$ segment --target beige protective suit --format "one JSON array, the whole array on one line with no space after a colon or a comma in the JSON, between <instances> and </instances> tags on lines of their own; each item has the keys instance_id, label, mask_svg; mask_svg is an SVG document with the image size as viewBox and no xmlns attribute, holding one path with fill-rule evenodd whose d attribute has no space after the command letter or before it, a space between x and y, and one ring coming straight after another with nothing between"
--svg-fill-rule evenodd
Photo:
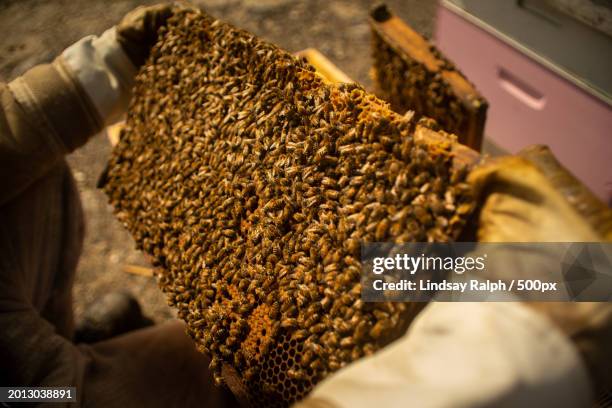
<instances>
[{"instance_id":1,"label":"beige protective suit","mask_svg":"<svg viewBox=\"0 0 612 408\"><path fill-rule=\"evenodd\" d=\"M197 352L178 321L138 331L96 345L75 345L70 341L72 334L71 286L82 243L83 231L82 213L75 185L63 156L82 145L125 109L135 69L117 42L113 28L99 38L88 37L66 50L54 63L34 68L8 85L0 84L0 311L0 386L76 386L79 403L85 406L125 407L138 406L227 406L231 403L213 385L206 369L207 359ZM456 407L491 406L520 407L529 405L562 407L588 406L592 398L591 381L579 349L550 318L519 303L489 304L453 304L433 303L427 307L404 337L374 356L347 367L320 384L299 407L368 407L375 406Z\"/></svg>"}]
</instances>

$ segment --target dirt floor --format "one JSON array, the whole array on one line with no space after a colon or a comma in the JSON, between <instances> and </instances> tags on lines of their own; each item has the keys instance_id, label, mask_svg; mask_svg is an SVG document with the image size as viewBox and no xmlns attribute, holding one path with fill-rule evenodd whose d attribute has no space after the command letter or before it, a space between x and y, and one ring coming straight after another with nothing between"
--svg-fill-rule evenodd
<instances>
[{"instance_id":1,"label":"dirt floor","mask_svg":"<svg viewBox=\"0 0 612 408\"><path fill-rule=\"evenodd\" d=\"M369 32L367 14L373 2L364 0L350 1L315 0L303 1L281 0L206 0L194 2L213 15L250 31L291 51L312 47L319 49L352 78L368 87L371 83L367 75L370 67ZM87 231L83 254L79 266L74 290L75 308L77 318L88 305L107 292L127 289L139 298L145 312L159 322L174 316L153 278L132 275L123 271L123 264L146 265L141 255L134 248L134 243L128 234L114 218L104 194L95 188L97 178L104 167L111 148L105 136L97 135L85 146L71 155L69 161L79 186L87 223ZM99 34L120 20L123 15L140 4L152 4L160 1L109 0L0 0L0 26L5 34L0 37L0 81L9 81L34 65L50 61L66 47L86 35ZM427 36L432 34L436 4L435 0L394 0L386 2L392 10L417 30Z\"/></svg>"}]
</instances>

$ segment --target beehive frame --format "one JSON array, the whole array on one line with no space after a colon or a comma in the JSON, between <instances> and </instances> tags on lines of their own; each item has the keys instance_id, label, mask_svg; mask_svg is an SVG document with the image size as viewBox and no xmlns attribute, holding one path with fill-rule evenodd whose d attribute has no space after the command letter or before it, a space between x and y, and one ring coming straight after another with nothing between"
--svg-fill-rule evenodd
<instances>
[{"instance_id":1,"label":"beehive frame","mask_svg":"<svg viewBox=\"0 0 612 408\"><path fill-rule=\"evenodd\" d=\"M477 151L481 148L488 104L464 75L429 42L396 16L384 5L379 5L371 11L369 20L372 32L372 43L373 61L372 76L375 83L377 95L390 103L394 110L401 113L411 110L419 116L425 116L435 119L443 130L457 135L459 142Z\"/></svg>"},{"instance_id":2,"label":"beehive frame","mask_svg":"<svg viewBox=\"0 0 612 408\"><path fill-rule=\"evenodd\" d=\"M270 44L198 11L182 11L170 19L145 66L140 71L124 129L111 157L104 188L118 216L157 268L160 285L186 325L199 350L212 357L211 368L218 382L227 384L246 406L286 406L304 396L318 381L352 361L375 352L403 332L423 304L365 303L360 299L360 241L443 241L457 238L473 208L470 189L463 179L476 154L456 143L453 137L424 123L393 113L386 104L354 84L334 86L322 80L310 65Z\"/></svg>"}]
</instances>

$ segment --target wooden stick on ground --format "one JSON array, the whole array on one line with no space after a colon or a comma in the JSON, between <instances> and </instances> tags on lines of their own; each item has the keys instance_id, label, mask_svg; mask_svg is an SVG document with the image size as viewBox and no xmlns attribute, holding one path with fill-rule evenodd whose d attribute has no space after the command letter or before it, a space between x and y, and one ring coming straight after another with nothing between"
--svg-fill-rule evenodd
<instances>
[{"instance_id":1,"label":"wooden stick on ground","mask_svg":"<svg viewBox=\"0 0 612 408\"><path fill-rule=\"evenodd\" d=\"M131 264L124 264L123 266L123 270L124 272L136 275L148 277L152 277L154 276L152 268Z\"/></svg>"}]
</instances>

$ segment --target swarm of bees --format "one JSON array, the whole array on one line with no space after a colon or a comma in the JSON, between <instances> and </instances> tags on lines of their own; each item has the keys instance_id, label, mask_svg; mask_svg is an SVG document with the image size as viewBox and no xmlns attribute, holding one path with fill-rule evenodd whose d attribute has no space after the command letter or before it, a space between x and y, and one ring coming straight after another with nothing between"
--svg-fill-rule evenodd
<instances>
[{"instance_id":1,"label":"swarm of bees","mask_svg":"<svg viewBox=\"0 0 612 408\"><path fill-rule=\"evenodd\" d=\"M452 136L432 146L414 138L415 120L393 113L386 104L356 85L333 86L324 82L307 63L248 33L196 11L180 11L171 18L139 74L125 127L110 160L105 190L118 216L157 268L160 286L185 322L199 350L211 356L211 369L218 383L226 383L246 406L286 406L306 395L319 380L355 360L371 354L402 334L422 305L384 302L367 304L360 299L360 243L371 241L447 241L457 237L474 205L469 186L464 182L466 171L452 165Z\"/></svg>"}]
</instances>

